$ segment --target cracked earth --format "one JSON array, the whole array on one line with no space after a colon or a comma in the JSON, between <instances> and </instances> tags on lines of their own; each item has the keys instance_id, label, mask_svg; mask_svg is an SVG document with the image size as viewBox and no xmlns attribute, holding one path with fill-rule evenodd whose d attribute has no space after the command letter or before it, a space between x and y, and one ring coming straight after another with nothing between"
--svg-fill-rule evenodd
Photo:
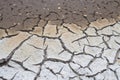
<instances>
[{"instance_id":1,"label":"cracked earth","mask_svg":"<svg viewBox=\"0 0 120 80\"><path fill-rule=\"evenodd\" d=\"M120 0L0 0L0 80L120 80Z\"/></svg>"}]
</instances>

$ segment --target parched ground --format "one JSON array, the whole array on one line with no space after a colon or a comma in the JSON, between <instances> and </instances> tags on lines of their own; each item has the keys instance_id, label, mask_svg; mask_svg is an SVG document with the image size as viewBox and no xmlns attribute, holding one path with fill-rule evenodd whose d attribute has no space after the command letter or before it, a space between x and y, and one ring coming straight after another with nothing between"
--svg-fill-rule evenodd
<instances>
[{"instance_id":1,"label":"parched ground","mask_svg":"<svg viewBox=\"0 0 120 80\"><path fill-rule=\"evenodd\" d=\"M0 0L0 80L120 80L120 0Z\"/></svg>"}]
</instances>

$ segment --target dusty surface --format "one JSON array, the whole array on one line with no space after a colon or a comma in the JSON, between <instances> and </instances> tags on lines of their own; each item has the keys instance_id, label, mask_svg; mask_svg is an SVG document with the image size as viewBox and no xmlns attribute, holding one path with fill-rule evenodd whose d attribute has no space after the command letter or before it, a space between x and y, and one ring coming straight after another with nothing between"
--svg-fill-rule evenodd
<instances>
[{"instance_id":1,"label":"dusty surface","mask_svg":"<svg viewBox=\"0 0 120 80\"><path fill-rule=\"evenodd\" d=\"M119 21L120 11L120 0L0 0L0 28L10 29L19 30L32 30L34 26L35 27L38 26L38 22L39 23L41 19L47 21L52 21L55 23L53 24L61 25L64 23L73 23L78 25L81 27L86 27L93 22L98 20L101 22L99 23L103 22L99 20L106 19L110 20L106 22L108 24L109 21L111 24L111 19L114 19L114 21ZM105 22L103 23L105 24Z\"/></svg>"},{"instance_id":2,"label":"dusty surface","mask_svg":"<svg viewBox=\"0 0 120 80\"><path fill-rule=\"evenodd\" d=\"M119 18L120 12L120 0L0 0L0 80L120 80L120 23Z\"/></svg>"}]
</instances>

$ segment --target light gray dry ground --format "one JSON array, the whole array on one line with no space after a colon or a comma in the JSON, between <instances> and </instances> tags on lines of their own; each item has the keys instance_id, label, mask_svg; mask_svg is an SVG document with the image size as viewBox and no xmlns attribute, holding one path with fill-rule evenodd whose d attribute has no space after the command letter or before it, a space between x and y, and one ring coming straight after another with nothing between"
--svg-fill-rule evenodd
<instances>
[{"instance_id":1,"label":"light gray dry ground","mask_svg":"<svg viewBox=\"0 0 120 80\"><path fill-rule=\"evenodd\" d=\"M120 20L120 0L0 0L0 80L120 80Z\"/></svg>"}]
</instances>

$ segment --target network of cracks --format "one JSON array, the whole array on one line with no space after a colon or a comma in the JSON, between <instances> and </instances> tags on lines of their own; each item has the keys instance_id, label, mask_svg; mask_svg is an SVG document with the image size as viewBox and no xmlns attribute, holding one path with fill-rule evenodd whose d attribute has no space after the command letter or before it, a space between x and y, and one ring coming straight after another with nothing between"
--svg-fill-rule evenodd
<instances>
[{"instance_id":1,"label":"network of cracks","mask_svg":"<svg viewBox=\"0 0 120 80\"><path fill-rule=\"evenodd\" d=\"M16 34L11 36L7 35L3 37L1 37L0 44L0 79L3 80L56 80L119 80L120 78L120 32L119 34L120 28L120 24L119 22L112 25L106 26L102 28L98 29L94 27L89 27L83 30L79 29L80 27L74 24L64 24L60 26L54 25L49 24L49 21L44 27L42 31L35 31L42 27L36 27L35 30L30 32L20 31ZM58 29L55 28L58 27Z\"/></svg>"},{"instance_id":2,"label":"network of cracks","mask_svg":"<svg viewBox=\"0 0 120 80\"><path fill-rule=\"evenodd\" d=\"M120 9L119 0L81 0L55 0L57 1L51 0L10 0L0 0L0 80L120 80L120 24L119 19L120 21L119 13Z\"/></svg>"}]
</instances>

